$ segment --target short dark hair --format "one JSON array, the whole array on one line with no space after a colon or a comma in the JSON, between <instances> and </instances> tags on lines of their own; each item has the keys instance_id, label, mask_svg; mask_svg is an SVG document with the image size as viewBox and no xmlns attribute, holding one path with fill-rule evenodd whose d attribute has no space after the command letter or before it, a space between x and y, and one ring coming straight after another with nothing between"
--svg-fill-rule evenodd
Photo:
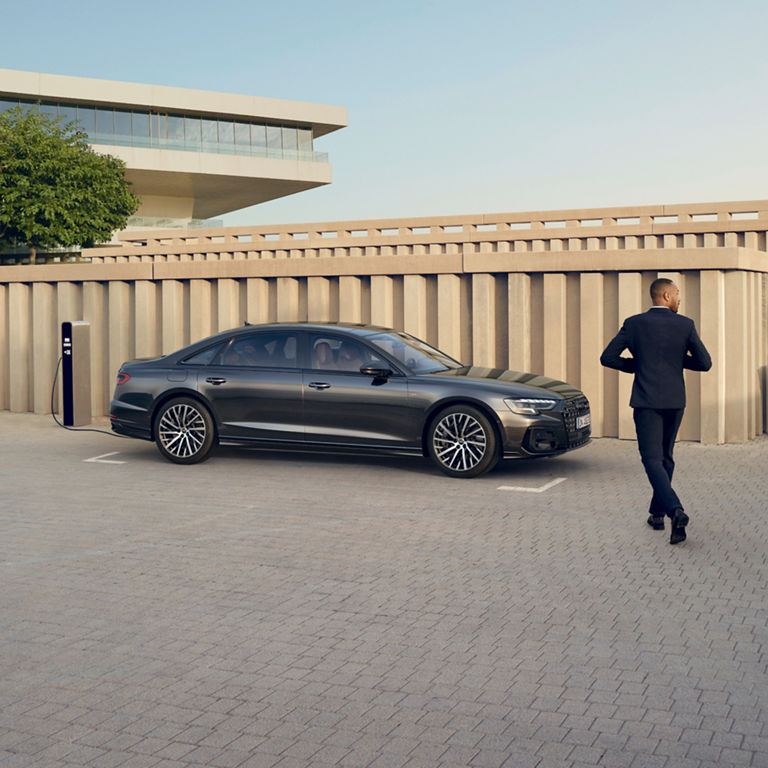
<instances>
[{"instance_id":1,"label":"short dark hair","mask_svg":"<svg viewBox=\"0 0 768 768\"><path fill-rule=\"evenodd\" d=\"M657 278L651 283L650 290L650 295L653 301L662 296L667 287L674 284L673 280L666 278Z\"/></svg>"}]
</instances>

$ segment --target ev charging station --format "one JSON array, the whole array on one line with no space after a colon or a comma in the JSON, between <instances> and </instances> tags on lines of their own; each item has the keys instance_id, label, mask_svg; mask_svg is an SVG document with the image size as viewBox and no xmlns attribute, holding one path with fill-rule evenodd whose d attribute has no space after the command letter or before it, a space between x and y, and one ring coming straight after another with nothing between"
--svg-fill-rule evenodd
<instances>
[{"instance_id":1,"label":"ev charging station","mask_svg":"<svg viewBox=\"0 0 768 768\"><path fill-rule=\"evenodd\" d=\"M62 370L61 403L64 426L83 426L91 424L90 339L90 323L83 321L63 322L61 328L61 348Z\"/></svg>"}]
</instances>

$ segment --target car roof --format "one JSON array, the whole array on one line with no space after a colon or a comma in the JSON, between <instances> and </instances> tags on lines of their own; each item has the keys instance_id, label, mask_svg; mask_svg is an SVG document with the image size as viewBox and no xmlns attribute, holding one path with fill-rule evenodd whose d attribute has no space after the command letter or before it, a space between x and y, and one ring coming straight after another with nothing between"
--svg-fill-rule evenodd
<instances>
[{"instance_id":1,"label":"car roof","mask_svg":"<svg viewBox=\"0 0 768 768\"><path fill-rule=\"evenodd\" d=\"M245 325L232 328L204 338L171 353L168 357L185 356L190 353L216 343L224 339L246 335L255 331L286 330L325 331L341 330L348 333L362 337L382 333L399 332L388 327L337 321L331 321L315 323L300 321L293 322L273 322L257 324L246 323Z\"/></svg>"},{"instance_id":2,"label":"car roof","mask_svg":"<svg viewBox=\"0 0 768 768\"><path fill-rule=\"evenodd\" d=\"M223 332L220 336L234 333L241 334L253 330L319 330L323 331L342 330L356 335L363 336L379 333L396 332L393 328L366 324L337 321L314 322L302 321L294 322L276 322L257 324L247 323L243 326Z\"/></svg>"}]
</instances>

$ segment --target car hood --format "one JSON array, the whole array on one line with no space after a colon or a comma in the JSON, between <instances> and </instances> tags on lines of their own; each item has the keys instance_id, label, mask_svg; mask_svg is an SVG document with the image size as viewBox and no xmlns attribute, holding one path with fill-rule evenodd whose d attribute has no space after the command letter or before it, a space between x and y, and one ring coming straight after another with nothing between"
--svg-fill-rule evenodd
<instances>
[{"instance_id":1,"label":"car hood","mask_svg":"<svg viewBox=\"0 0 768 768\"><path fill-rule=\"evenodd\" d=\"M427 375L431 377L451 377L471 380L473 383L506 390L512 388L522 393L526 390L544 390L559 395L564 398L572 398L583 394L579 389L565 382L542 375L524 372L476 366L466 366L461 368L435 372Z\"/></svg>"}]
</instances>

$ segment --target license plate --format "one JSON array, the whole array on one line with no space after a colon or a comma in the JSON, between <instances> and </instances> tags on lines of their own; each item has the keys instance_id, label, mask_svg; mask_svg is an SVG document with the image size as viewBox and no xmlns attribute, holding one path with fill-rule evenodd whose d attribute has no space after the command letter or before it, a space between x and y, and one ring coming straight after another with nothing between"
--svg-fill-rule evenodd
<instances>
[{"instance_id":1,"label":"license plate","mask_svg":"<svg viewBox=\"0 0 768 768\"><path fill-rule=\"evenodd\" d=\"M591 425L591 413L581 416L577 417L576 422L576 428L579 430L586 427Z\"/></svg>"}]
</instances>

